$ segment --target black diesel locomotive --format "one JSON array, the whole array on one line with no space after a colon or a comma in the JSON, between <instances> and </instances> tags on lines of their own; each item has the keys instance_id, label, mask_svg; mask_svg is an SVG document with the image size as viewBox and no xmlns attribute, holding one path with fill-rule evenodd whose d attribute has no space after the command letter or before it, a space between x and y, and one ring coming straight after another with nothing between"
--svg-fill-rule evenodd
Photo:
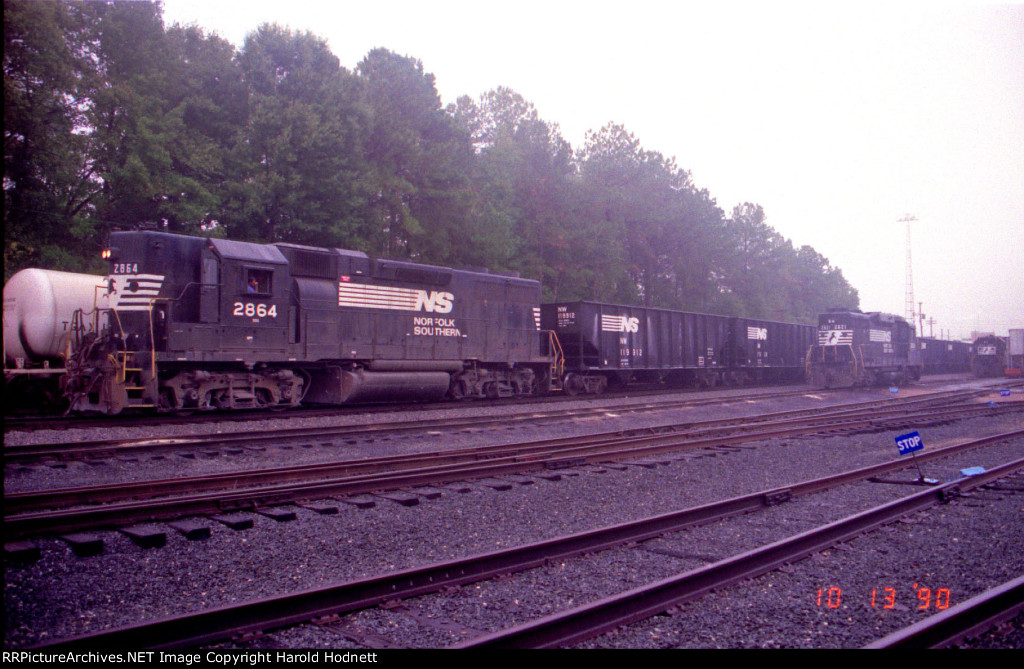
<instances>
[{"instance_id":1,"label":"black diesel locomotive","mask_svg":"<svg viewBox=\"0 0 1024 669\"><path fill-rule=\"evenodd\" d=\"M825 388L900 383L919 379L922 369L914 327L901 317L877 312L866 313L847 310L832 310L820 316L816 344L810 347L807 356L807 377L814 386Z\"/></svg>"},{"instance_id":2,"label":"black diesel locomotive","mask_svg":"<svg viewBox=\"0 0 1024 669\"><path fill-rule=\"evenodd\" d=\"M163 410L285 408L304 402L333 404L388 399L526 395L548 386L551 363L539 322L540 283L510 276L426 266L392 260L373 260L359 252L281 244L269 245L150 232L115 232L107 250L111 270L103 294L111 309L99 311L91 332L80 339L67 363L66 389L74 409L116 413L130 407L153 407Z\"/></svg>"},{"instance_id":3,"label":"black diesel locomotive","mask_svg":"<svg viewBox=\"0 0 1024 669\"><path fill-rule=\"evenodd\" d=\"M996 336L988 335L976 339L969 356L970 368L975 377L1000 377L1004 375L1006 369L1007 351L1007 340Z\"/></svg>"}]
</instances>

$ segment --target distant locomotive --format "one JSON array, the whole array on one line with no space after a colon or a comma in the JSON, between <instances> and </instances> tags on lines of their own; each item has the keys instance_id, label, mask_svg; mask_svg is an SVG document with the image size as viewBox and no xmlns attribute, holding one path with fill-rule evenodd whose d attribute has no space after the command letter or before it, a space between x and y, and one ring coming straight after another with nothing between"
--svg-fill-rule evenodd
<instances>
[{"instance_id":1,"label":"distant locomotive","mask_svg":"<svg viewBox=\"0 0 1024 669\"><path fill-rule=\"evenodd\" d=\"M528 395L547 387L551 361L539 324L540 283L516 277L427 266L392 260L374 260L359 252L281 244L269 245L148 232L113 232L106 253L111 265L102 296L110 305L68 359L65 387L74 409L116 413L133 406L182 411L218 408L283 408L308 403L364 402L385 399Z\"/></svg>"},{"instance_id":2,"label":"distant locomotive","mask_svg":"<svg viewBox=\"0 0 1024 669\"><path fill-rule=\"evenodd\" d=\"M920 377L922 368L913 326L901 317L884 313L843 310L832 310L820 315L816 342L808 351L806 362L808 380L814 385L823 388L860 386L913 381Z\"/></svg>"},{"instance_id":3,"label":"distant locomotive","mask_svg":"<svg viewBox=\"0 0 1024 669\"><path fill-rule=\"evenodd\" d=\"M973 345L973 353L970 358L970 370L977 377L1000 377L1004 375L1007 359L1007 342L1004 338L988 335L976 339Z\"/></svg>"}]
</instances>

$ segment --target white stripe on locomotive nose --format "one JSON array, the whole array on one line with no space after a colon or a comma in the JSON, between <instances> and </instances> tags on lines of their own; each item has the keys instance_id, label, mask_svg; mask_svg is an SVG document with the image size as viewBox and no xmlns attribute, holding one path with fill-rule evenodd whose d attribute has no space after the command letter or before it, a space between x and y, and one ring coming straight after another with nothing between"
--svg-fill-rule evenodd
<instances>
[{"instance_id":1,"label":"white stripe on locomotive nose","mask_svg":"<svg viewBox=\"0 0 1024 669\"><path fill-rule=\"evenodd\" d=\"M850 345L853 343L853 331L849 330L822 330L818 332L818 343L823 346Z\"/></svg>"},{"instance_id":2,"label":"white stripe on locomotive nose","mask_svg":"<svg viewBox=\"0 0 1024 669\"><path fill-rule=\"evenodd\" d=\"M112 284L114 292L110 294L111 307L119 311L145 311L149 309L152 299L158 297L166 275L146 274L118 274L108 275L108 287Z\"/></svg>"}]
</instances>

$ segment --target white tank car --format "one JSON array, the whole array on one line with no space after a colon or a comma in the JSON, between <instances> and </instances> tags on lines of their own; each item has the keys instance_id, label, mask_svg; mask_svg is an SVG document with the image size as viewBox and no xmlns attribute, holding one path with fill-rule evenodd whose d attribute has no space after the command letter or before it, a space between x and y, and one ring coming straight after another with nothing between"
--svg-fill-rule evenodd
<instances>
[{"instance_id":1,"label":"white tank car","mask_svg":"<svg viewBox=\"0 0 1024 669\"><path fill-rule=\"evenodd\" d=\"M106 279L100 276L36 269L25 269L12 276L3 289L3 331L5 360L15 364L20 358L26 366L36 361L63 356L67 351L74 311L81 309L87 325L92 323L91 313L97 308L107 308Z\"/></svg>"}]
</instances>

